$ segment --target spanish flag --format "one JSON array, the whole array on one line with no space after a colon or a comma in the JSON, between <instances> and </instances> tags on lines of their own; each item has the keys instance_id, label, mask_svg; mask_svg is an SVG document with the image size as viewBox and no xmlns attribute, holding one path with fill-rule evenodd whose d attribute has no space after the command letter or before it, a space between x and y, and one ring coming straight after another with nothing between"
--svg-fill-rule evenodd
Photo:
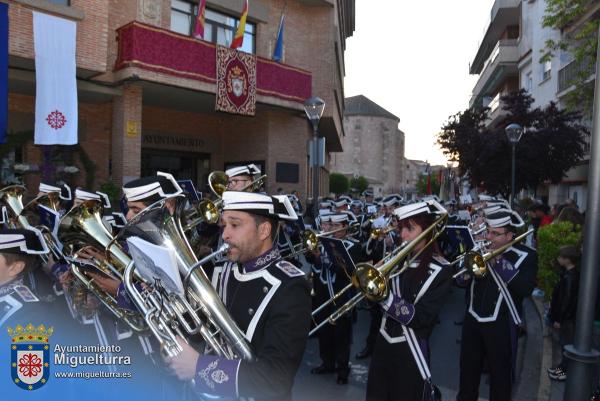
<instances>
[{"instance_id":1,"label":"spanish flag","mask_svg":"<svg viewBox=\"0 0 600 401\"><path fill-rule=\"evenodd\" d=\"M200 0L198 8L198 13L196 18L196 22L193 34L194 37L198 39L203 39L204 34L205 22L205 16L206 0Z\"/></svg>"},{"instance_id":2,"label":"spanish flag","mask_svg":"<svg viewBox=\"0 0 600 401\"><path fill-rule=\"evenodd\" d=\"M248 0L245 0L243 9L239 24L237 30L230 47L233 49L236 49L242 46L244 36L246 20L248 12Z\"/></svg>"}]
</instances>

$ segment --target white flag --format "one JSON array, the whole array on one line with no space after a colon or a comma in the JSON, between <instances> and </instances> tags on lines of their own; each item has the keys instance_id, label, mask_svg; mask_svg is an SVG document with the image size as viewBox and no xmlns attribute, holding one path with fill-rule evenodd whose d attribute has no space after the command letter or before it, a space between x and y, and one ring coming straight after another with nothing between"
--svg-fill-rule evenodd
<instances>
[{"instance_id":1,"label":"white flag","mask_svg":"<svg viewBox=\"0 0 600 401\"><path fill-rule=\"evenodd\" d=\"M65 19L33 11L33 19L36 77L35 144L42 145L51 145L55 144L72 145L77 143L78 117L76 75L76 23Z\"/></svg>"}]
</instances>

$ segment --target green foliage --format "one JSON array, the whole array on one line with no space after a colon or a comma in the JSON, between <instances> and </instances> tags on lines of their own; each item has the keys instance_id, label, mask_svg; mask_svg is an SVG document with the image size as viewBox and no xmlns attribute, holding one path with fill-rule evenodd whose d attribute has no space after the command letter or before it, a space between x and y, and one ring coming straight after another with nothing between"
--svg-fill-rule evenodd
<instances>
[{"instance_id":1,"label":"green foliage","mask_svg":"<svg viewBox=\"0 0 600 401\"><path fill-rule=\"evenodd\" d=\"M349 181L347 177L340 173L332 172L329 177L329 191L337 195L343 194L348 192L349 186Z\"/></svg>"},{"instance_id":2,"label":"green foliage","mask_svg":"<svg viewBox=\"0 0 600 401\"><path fill-rule=\"evenodd\" d=\"M525 188L534 188L546 181L559 182L567 171L579 161L583 155L584 136L590 134L580 122L581 117L579 113L559 109L555 103L551 102L544 108L532 108L533 98L522 89L502 97L502 107L507 113L506 121L517 123L526 129L516 148L516 191ZM461 175L469 174L472 186L482 186L492 193L502 193L506 198L510 190L511 168L511 147L505 132L505 125L494 127L486 127L489 109L468 109L449 118L438 135L438 142L444 153L453 161L458 161Z\"/></svg>"},{"instance_id":3,"label":"green foliage","mask_svg":"<svg viewBox=\"0 0 600 401\"><path fill-rule=\"evenodd\" d=\"M538 260L538 287L544 291L547 301L551 298L553 287L558 281L560 273L559 268L554 266L560 247L566 245L572 245L579 246L582 238L581 226L575 226L570 222L565 221L563 222L557 222L541 227L538 231L538 240L537 244Z\"/></svg>"},{"instance_id":4,"label":"green foliage","mask_svg":"<svg viewBox=\"0 0 600 401\"><path fill-rule=\"evenodd\" d=\"M416 185L417 192L421 195L427 195L427 174L423 174L419 179ZM431 195L439 195L440 185L438 181L438 174L432 172L431 177Z\"/></svg>"},{"instance_id":5,"label":"green foliage","mask_svg":"<svg viewBox=\"0 0 600 401\"><path fill-rule=\"evenodd\" d=\"M369 184L368 180L364 177L362 176L358 176L360 177L352 178L350 181L350 188L351 188L360 194L368 188Z\"/></svg>"},{"instance_id":6,"label":"green foliage","mask_svg":"<svg viewBox=\"0 0 600 401\"><path fill-rule=\"evenodd\" d=\"M541 63L551 58L558 51L572 53L577 71L571 85L575 85L576 89L568 93L566 97L566 106L571 110L578 110L591 117L592 112L594 87L589 82L590 75L595 71L596 52L598 41L597 34L600 21L596 19L590 19L579 26L573 27L585 14L590 6L598 0L546 0L546 9L542 22L543 26L562 31L566 28L572 27L572 31L567 35L563 35L559 41L550 40L546 41L546 49L542 50L545 54L540 59Z\"/></svg>"},{"instance_id":7,"label":"green foliage","mask_svg":"<svg viewBox=\"0 0 600 401\"><path fill-rule=\"evenodd\" d=\"M100 185L99 191L107 194L110 200L113 210L116 211L120 201L120 188L111 181L109 181Z\"/></svg>"}]
</instances>

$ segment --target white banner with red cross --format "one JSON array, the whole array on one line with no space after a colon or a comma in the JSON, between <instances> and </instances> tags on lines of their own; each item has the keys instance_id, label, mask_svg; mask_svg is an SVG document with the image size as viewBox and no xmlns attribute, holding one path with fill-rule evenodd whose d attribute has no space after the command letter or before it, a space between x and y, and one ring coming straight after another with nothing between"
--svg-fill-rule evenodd
<instances>
[{"instance_id":1,"label":"white banner with red cross","mask_svg":"<svg viewBox=\"0 0 600 401\"><path fill-rule=\"evenodd\" d=\"M33 22L36 76L35 138L34 143L38 145L72 145L77 143L78 118L76 72L76 23L65 19L33 11Z\"/></svg>"}]
</instances>

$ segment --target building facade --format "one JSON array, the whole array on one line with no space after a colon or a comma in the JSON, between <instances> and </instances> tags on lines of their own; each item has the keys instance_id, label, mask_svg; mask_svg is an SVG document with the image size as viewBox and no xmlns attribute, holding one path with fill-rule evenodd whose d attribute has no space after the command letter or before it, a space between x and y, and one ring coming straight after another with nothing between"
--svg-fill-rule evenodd
<instances>
[{"instance_id":1,"label":"building facade","mask_svg":"<svg viewBox=\"0 0 600 401\"><path fill-rule=\"evenodd\" d=\"M487 123L488 127L502 127L511 122L506 119L507 112L503 110L500 97L509 92L523 88L535 99L532 107L545 107L552 101L563 107L565 95L574 88L570 86L568 77L577 73L577 67L573 61L573 56L565 51L548 52L546 45L547 40L557 41L570 33L576 27L567 27L561 31L541 26L546 8L546 0L496 0L492 6L490 22L470 67L470 74L478 74L479 78L472 92L470 107L490 107L490 118ZM586 145L584 157L577 166L568 171L560 183L543 185L535 190L537 196L551 205L563 203L569 198L575 200L581 210L585 210L587 193L587 174L589 162L589 145ZM582 19L594 18L594 11L590 10ZM597 4L590 7L600 8Z\"/></svg>"},{"instance_id":2,"label":"building facade","mask_svg":"<svg viewBox=\"0 0 600 401\"><path fill-rule=\"evenodd\" d=\"M404 160L405 142L404 133L398 129L400 119L363 95L345 98L345 109L343 121L345 135L341 140L343 152L339 153L332 153L331 170L344 174L350 178L362 176L368 179L370 187L374 190L375 196L392 193L400 193L405 189L404 178Z\"/></svg>"},{"instance_id":3,"label":"building facade","mask_svg":"<svg viewBox=\"0 0 600 401\"><path fill-rule=\"evenodd\" d=\"M9 143L17 144L4 157L2 168L4 181L15 165L26 164L34 173L25 175L25 184L34 188L41 178L63 179L72 185L98 188L103 184L121 185L131 179L161 171L171 172L179 179L191 178L200 190L205 190L208 173L238 163L255 162L267 175L266 188L267 192L299 190L302 197L310 196L312 172L309 166L307 145L313 133L303 110L303 102L312 95L321 97L327 104L318 130L326 139L328 153L342 151L343 123L343 85L345 40L354 31L354 0L257 0L250 2L243 47L238 50L256 55L256 109L254 117L214 111L217 89L216 70L218 45L228 47L235 33L243 5L243 0L207 1L204 41L191 37L198 1L170 0L9 0ZM36 146L27 138L33 131L35 106L35 70L32 28L32 11L40 11L77 22L77 46L76 53L79 118L79 144L75 146ZM281 15L285 8L284 50L282 63L271 61ZM321 194L327 189L329 169L327 164L320 172Z\"/></svg>"}]
</instances>

